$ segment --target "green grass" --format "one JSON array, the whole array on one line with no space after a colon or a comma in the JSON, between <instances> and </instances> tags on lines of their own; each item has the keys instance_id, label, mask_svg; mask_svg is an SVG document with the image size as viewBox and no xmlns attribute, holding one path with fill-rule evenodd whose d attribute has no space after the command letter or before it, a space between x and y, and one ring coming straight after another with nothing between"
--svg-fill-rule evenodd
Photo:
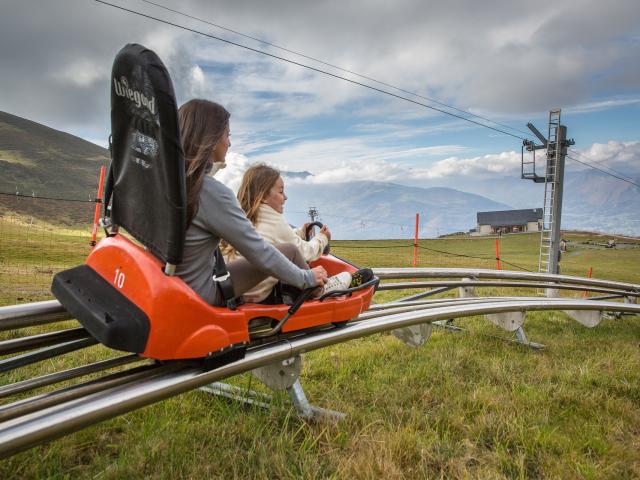
<instances>
[{"instance_id":1,"label":"green grass","mask_svg":"<svg viewBox=\"0 0 640 480\"><path fill-rule=\"evenodd\" d=\"M312 404L348 413L345 420L336 424L305 422L297 418L284 393L275 394L275 408L266 411L215 398L200 392L191 392L96 425L0 462L1 478L438 478L639 478L640 472L640 324L638 316L604 321L595 329L586 329L560 312L529 313L525 325L529 339L548 345L545 350L535 351L496 339L505 333L479 317L458 320L473 334L451 334L436 329L424 348L410 349L389 334L377 335L305 354L301 381ZM592 266L594 276L639 283L640 247L621 250L571 248L562 261L563 273L584 276ZM444 239L422 242L418 266L494 267L494 239ZM364 266L411 266L413 249L399 241L334 242L333 251ZM502 259L529 269L537 266L537 235L513 235L500 238ZM54 360L4 376L0 383L9 383L41 373L112 355L106 348L96 346L73 358ZM61 255L52 265L77 261L86 238L69 235L47 246ZM1 250L9 263L23 257L26 265L39 265L38 249L16 243ZM263 388L247 374L229 380L242 388ZM382 292L375 298L382 301L407 294L403 292ZM433 250L487 258L473 259L438 253ZM61 327L57 325L28 329L30 333ZM2 292L10 286L2 275ZM586 235L569 235L580 242ZM65 249L77 243L77 252Z\"/></svg>"},{"instance_id":2,"label":"green grass","mask_svg":"<svg viewBox=\"0 0 640 480\"><path fill-rule=\"evenodd\" d=\"M73 229L57 227L29 217L11 216L0 217L0 305L29 302L49 299L51 295L49 290L53 274L59 271L82 263L90 251L90 227Z\"/></svg>"}]
</instances>

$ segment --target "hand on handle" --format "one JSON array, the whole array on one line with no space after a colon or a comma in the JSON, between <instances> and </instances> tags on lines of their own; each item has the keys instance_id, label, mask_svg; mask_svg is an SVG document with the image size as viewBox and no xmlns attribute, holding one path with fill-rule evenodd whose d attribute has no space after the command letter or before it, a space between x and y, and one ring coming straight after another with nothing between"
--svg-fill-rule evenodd
<instances>
[{"instance_id":1,"label":"hand on handle","mask_svg":"<svg viewBox=\"0 0 640 480\"><path fill-rule=\"evenodd\" d=\"M312 268L316 282L316 286L322 286L327 282L328 276L328 275L324 267L320 266L319 266Z\"/></svg>"}]
</instances>

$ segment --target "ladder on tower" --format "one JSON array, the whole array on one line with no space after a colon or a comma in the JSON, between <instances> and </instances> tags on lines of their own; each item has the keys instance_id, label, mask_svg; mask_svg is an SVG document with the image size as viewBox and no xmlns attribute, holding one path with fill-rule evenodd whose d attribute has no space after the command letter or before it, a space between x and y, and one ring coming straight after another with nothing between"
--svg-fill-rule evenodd
<instances>
[{"instance_id":1,"label":"ladder on tower","mask_svg":"<svg viewBox=\"0 0 640 480\"><path fill-rule=\"evenodd\" d=\"M558 132L560 125L561 109L552 109L549 114L549 126L547 140L547 157L542 224L540 243L538 272L558 273L556 272L549 272L549 267L552 262L551 255L554 254L553 239L556 232L553 229L558 227L554 221L554 215L557 190L558 190L558 157L560 149L558 145Z\"/></svg>"}]
</instances>

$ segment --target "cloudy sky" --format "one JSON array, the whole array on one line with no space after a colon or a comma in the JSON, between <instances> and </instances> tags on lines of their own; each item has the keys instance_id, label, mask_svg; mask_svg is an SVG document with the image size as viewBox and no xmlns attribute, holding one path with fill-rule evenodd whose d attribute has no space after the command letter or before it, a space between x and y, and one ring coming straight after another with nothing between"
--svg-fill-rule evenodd
<instances>
[{"instance_id":1,"label":"cloudy sky","mask_svg":"<svg viewBox=\"0 0 640 480\"><path fill-rule=\"evenodd\" d=\"M518 130L470 117L516 136L506 135L361 86L90 0L3 0L0 21L0 109L104 145L109 131L109 75L114 56L125 43L141 43L157 52L171 72L179 103L196 96L221 102L232 113L230 167L222 176L231 183L246 164L263 160L290 171L309 170L317 183L357 179L384 180L415 185L457 185L459 181L501 175L519 176L521 140L530 121L545 133L549 108L561 107L570 136L576 139L576 154L626 174L637 175L640 167L640 8L638 0L586 0L522 2L510 0L483 2L472 0L359 0L294 1L274 0L153 0L108 0L114 4L320 69L462 116L472 112ZM261 43L221 27L269 42ZM574 162L569 168L586 168Z\"/></svg>"}]
</instances>

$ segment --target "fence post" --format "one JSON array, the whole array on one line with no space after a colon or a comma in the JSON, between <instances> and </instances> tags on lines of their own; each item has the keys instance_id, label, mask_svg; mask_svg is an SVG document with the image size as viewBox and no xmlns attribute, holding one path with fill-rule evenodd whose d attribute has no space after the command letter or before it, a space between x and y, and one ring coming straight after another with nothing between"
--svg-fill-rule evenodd
<instances>
[{"instance_id":1,"label":"fence post","mask_svg":"<svg viewBox=\"0 0 640 480\"><path fill-rule=\"evenodd\" d=\"M416 213L415 222L414 246L413 257L413 268L417 267L418 242L419 224L419 213Z\"/></svg>"},{"instance_id":2,"label":"fence post","mask_svg":"<svg viewBox=\"0 0 640 480\"><path fill-rule=\"evenodd\" d=\"M592 266L590 266L588 272L588 274L587 278L592 278L592 270L593 270ZM585 290L583 293L583 298L587 298L588 292Z\"/></svg>"},{"instance_id":3,"label":"fence post","mask_svg":"<svg viewBox=\"0 0 640 480\"><path fill-rule=\"evenodd\" d=\"M496 238L495 241L495 252L496 264L496 268L497 270L501 270L500 260L499 245L499 238Z\"/></svg>"},{"instance_id":4,"label":"fence post","mask_svg":"<svg viewBox=\"0 0 640 480\"><path fill-rule=\"evenodd\" d=\"M93 248L96 244L97 232L101 206L102 203L103 187L105 171L105 167L101 166L100 170L99 181L97 196L95 200L94 221L93 219L92 239L90 244Z\"/></svg>"}]
</instances>

